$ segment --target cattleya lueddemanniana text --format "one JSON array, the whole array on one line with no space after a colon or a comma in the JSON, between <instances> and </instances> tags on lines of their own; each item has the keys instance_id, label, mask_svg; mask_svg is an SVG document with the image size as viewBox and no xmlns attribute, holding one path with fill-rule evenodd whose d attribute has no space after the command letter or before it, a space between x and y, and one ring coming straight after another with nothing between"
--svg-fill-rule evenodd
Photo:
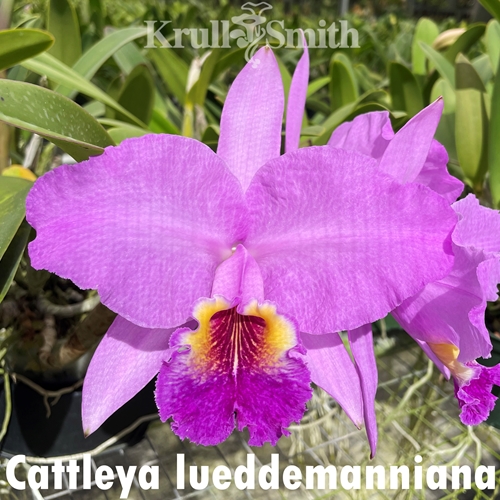
<instances>
[{"instance_id":1,"label":"cattleya lueddemanniana text","mask_svg":"<svg viewBox=\"0 0 500 500\"><path fill-rule=\"evenodd\" d=\"M311 380L332 395L358 427L365 423L373 456L377 440L374 403L377 377L370 324L391 312L447 376L453 376L464 423L478 423L486 418L494 403L490 386L500 382L498 368L486 369L474 361L492 350L484 323L485 301L495 299L499 280L500 218L497 212L481 207L473 196L457 201L464 185L448 174L446 150L433 139L443 109L441 100L430 105L394 134L387 113L369 113L337 128L327 146L298 148L310 66L306 49L295 71L288 98L285 154L280 156L284 93L278 65L270 47L261 48L233 82L224 105L217 153L195 139L157 133L127 140L80 164L60 166L37 180L27 199L27 218L38 234L29 249L32 265L70 279L83 289L98 289L102 302L119 315L94 353L83 387L83 424L86 433L91 433L158 374L155 397L162 421L172 418L172 428L177 435L203 445L214 445L229 437L235 426L249 429L251 445L274 444L292 422L300 421L311 393ZM347 330L352 359L338 334Z\"/></svg>"}]
</instances>

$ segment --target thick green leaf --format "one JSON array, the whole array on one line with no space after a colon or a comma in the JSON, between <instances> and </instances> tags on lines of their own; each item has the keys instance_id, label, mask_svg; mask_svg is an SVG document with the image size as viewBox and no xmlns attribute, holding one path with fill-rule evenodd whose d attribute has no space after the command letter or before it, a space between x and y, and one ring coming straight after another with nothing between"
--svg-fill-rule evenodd
<instances>
[{"instance_id":1,"label":"thick green leaf","mask_svg":"<svg viewBox=\"0 0 500 500\"><path fill-rule=\"evenodd\" d=\"M483 36L486 28L485 24L480 23L469 26L465 32L446 50L445 55L446 59L452 63L454 63L456 58L459 53L464 53L468 52L471 47Z\"/></svg>"},{"instance_id":2,"label":"thick green leaf","mask_svg":"<svg viewBox=\"0 0 500 500\"><path fill-rule=\"evenodd\" d=\"M311 97L314 94L322 88L329 84L330 80L329 76L325 77L321 77L309 83L307 91L307 98Z\"/></svg>"},{"instance_id":3,"label":"thick green leaf","mask_svg":"<svg viewBox=\"0 0 500 500\"><path fill-rule=\"evenodd\" d=\"M490 188L495 208L500 208L500 79L498 76L495 81L491 105L491 117L489 135L489 161L490 183Z\"/></svg>"},{"instance_id":4,"label":"thick green leaf","mask_svg":"<svg viewBox=\"0 0 500 500\"><path fill-rule=\"evenodd\" d=\"M246 47L231 50L228 53L221 57L215 66L213 73L213 81L221 74L228 69L238 65L244 62Z\"/></svg>"},{"instance_id":5,"label":"thick green leaf","mask_svg":"<svg viewBox=\"0 0 500 500\"><path fill-rule=\"evenodd\" d=\"M11 242L4 254L0 260L0 301L1 303L9 289L21 260L24 251L30 234L31 228L26 222L23 222Z\"/></svg>"},{"instance_id":6,"label":"thick green leaf","mask_svg":"<svg viewBox=\"0 0 500 500\"><path fill-rule=\"evenodd\" d=\"M118 103L140 120L145 123L149 123L152 113L155 97L155 87L152 75L146 66L138 65L127 77L117 99ZM126 122L130 121L127 116L117 112L115 118Z\"/></svg>"},{"instance_id":7,"label":"thick green leaf","mask_svg":"<svg viewBox=\"0 0 500 500\"><path fill-rule=\"evenodd\" d=\"M167 119L166 114L162 113L158 108L154 108L149 126L150 130L155 133L160 133L179 134L180 132L178 128L169 120Z\"/></svg>"},{"instance_id":8,"label":"thick green leaf","mask_svg":"<svg viewBox=\"0 0 500 500\"><path fill-rule=\"evenodd\" d=\"M432 44L439 34L439 28L432 20L425 18L421 18L418 22L415 29L412 46L412 64L413 72L417 75L425 76L427 74L426 61L426 57L419 43L422 42L430 46Z\"/></svg>"},{"instance_id":9,"label":"thick green leaf","mask_svg":"<svg viewBox=\"0 0 500 500\"><path fill-rule=\"evenodd\" d=\"M358 64L354 66L354 71L356 76L356 80L361 88L365 92L370 91L376 89L382 80L380 76L371 71L363 64Z\"/></svg>"},{"instance_id":10,"label":"thick green leaf","mask_svg":"<svg viewBox=\"0 0 500 500\"><path fill-rule=\"evenodd\" d=\"M446 80L440 78L433 87L431 95L431 101L434 101L440 97L443 97L444 105L444 110L436 132L436 139L445 146L445 147L451 159L457 160L456 144L455 137L455 123L456 101L456 96L455 91Z\"/></svg>"},{"instance_id":11,"label":"thick green leaf","mask_svg":"<svg viewBox=\"0 0 500 500\"><path fill-rule=\"evenodd\" d=\"M107 94L75 71L49 54L41 54L41 55L23 62L22 65L32 71L41 75L45 75L51 80L64 86L78 91L103 103L117 111L122 113L140 127L147 128L146 125L125 109Z\"/></svg>"},{"instance_id":12,"label":"thick green leaf","mask_svg":"<svg viewBox=\"0 0 500 500\"><path fill-rule=\"evenodd\" d=\"M482 80L472 64L470 62L463 54L459 54L455 65L456 81L456 90L473 88L481 92L486 92L486 89Z\"/></svg>"},{"instance_id":13,"label":"thick green leaf","mask_svg":"<svg viewBox=\"0 0 500 500\"><path fill-rule=\"evenodd\" d=\"M306 108L310 109L313 111L321 113L325 115L329 115L331 113L330 106L329 107L327 103L325 103L323 99L319 99L315 97L310 97L312 98L307 98L306 103Z\"/></svg>"},{"instance_id":14,"label":"thick green leaf","mask_svg":"<svg viewBox=\"0 0 500 500\"><path fill-rule=\"evenodd\" d=\"M182 106L185 102L189 67L186 62L182 59L171 49L154 48L148 50L148 57L152 60L165 84L167 88Z\"/></svg>"},{"instance_id":15,"label":"thick green leaf","mask_svg":"<svg viewBox=\"0 0 500 500\"><path fill-rule=\"evenodd\" d=\"M331 110L335 111L351 103L355 102L358 97L358 93L356 84L349 69L343 61L333 59L330 65L330 81L329 85L330 93Z\"/></svg>"},{"instance_id":16,"label":"thick green leaf","mask_svg":"<svg viewBox=\"0 0 500 500\"><path fill-rule=\"evenodd\" d=\"M313 125L315 126L311 126L303 128L301 132L301 136L303 137L307 136L312 137L318 137L322 135L325 131L324 127L319 125Z\"/></svg>"},{"instance_id":17,"label":"thick green leaf","mask_svg":"<svg viewBox=\"0 0 500 500\"><path fill-rule=\"evenodd\" d=\"M500 21L500 1L498 0L479 0L482 5L499 21Z\"/></svg>"},{"instance_id":18,"label":"thick green leaf","mask_svg":"<svg viewBox=\"0 0 500 500\"><path fill-rule=\"evenodd\" d=\"M405 111L411 117L417 114L424 106L422 93L417 81L411 71L403 65L396 62L391 62L389 66L390 90L394 110Z\"/></svg>"},{"instance_id":19,"label":"thick green leaf","mask_svg":"<svg viewBox=\"0 0 500 500\"><path fill-rule=\"evenodd\" d=\"M456 116L455 131L458 159L462 169L470 184L476 192L481 193L483 180L488 168L488 120L484 97L485 89L480 77L466 58L460 54L457 59L456 68L456 81L457 85L456 96Z\"/></svg>"},{"instance_id":20,"label":"thick green leaf","mask_svg":"<svg viewBox=\"0 0 500 500\"><path fill-rule=\"evenodd\" d=\"M112 137L113 141L117 144L121 143L123 140L134 137L140 137L149 133L145 130L137 127L115 127L117 128L112 128L108 130L109 135Z\"/></svg>"},{"instance_id":21,"label":"thick green leaf","mask_svg":"<svg viewBox=\"0 0 500 500\"><path fill-rule=\"evenodd\" d=\"M0 259L2 258L14 237L25 216L25 199L33 183L23 179L2 176L0 179Z\"/></svg>"},{"instance_id":22,"label":"thick green leaf","mask_svg":"<svg viewBox=\"0 0 500 500\"><path fill-rule=\"evenodd\" d=\"M142 53L134 42L129 42L118 50L117 50L113 56L113 58L119 67L122 72L126 75L130 74L135 67L140 64L145 65L149 65L149 61L142 55Z\"/></svg>"},{"instance_id":23,"label":"thick green leaf","mask_svg":"<svg viewBox=\"0 0 500 500\"><path fill-rule=\"evenodd\" d=\"M101 154L104 147L114 144L102 126L89 114L74 102L54 92L32 84L8 80L0 80L0 120L15 126L38 134L46 138L60 147L78 161L86 160L89 156Z\"/></svg>"},{"instance_id":24,"label":"thick green leaf","mask_svg":"<svg viewBox=\"0 0 500 500\"><path fill-rule=\"evenodd\" d=\"M53 56L67 65L72 66L82 56L80 29L77 16L74 8L72 4L69 0L49 0L48 21L48 31L52 33L55 38L55 42L50 51Z\"/></svg>"},{"instance_id":25,"label":"thick green leaf","mask_svg":"<svg viewBox=\"0 0 500 500\"><path fill-rule=\"evenodd\" d=\"M427 58L432 62L441 76L448 81L453 88L455 88L455 77L454 68L452 64L441 54L428 45L422 42L419 42L420 45Z\"/></svg>"},{"instance_id":26,"label":"thick green leaf","mask_svg":"<svg viewBox=\"0 0 500 500\"><path fill-rule=\"evenodd\" d=\"M378 103L366 103L368 104L363 104L357 107L344 121L351 121L358 116L367 113L378 111L389 111L386 107Z\"/></svg>"},{"instance_id":27,"label":"thick green leaf","mask_svg":"<svg viewBox=\"0 0 500 500\"><path fill-rule=\"evenodd\" d=\"M494 74L496 75L498 71L499 64L500 58L500 23L495 20L491 20L488 24L486 31L485 42L490 59Z\"/></svg>"},{"instance_id":28,"label":"thick green leaf","mask_svg":"<svg viewBox=\"0 0 500 500\"><path fill-rule=\"evenodd\" d=\"M213 149L216 150L218 143L220 132L220 128L217 126L209 125L205 130L202 137L201 141Z\"/></svg>"},{"instance_id":29,"label":"thick green leaf","mask_svg":"<svg viewBox=\"0 0 500 500\"><path fill-rule=\"evenodd\" d=\"M0 31L0 70L11 67L26 59L37 55L45 51L53 45L54 39L51 34L41 30L31 29L16 29L12 30Z\"/></svg>"},{"instance_id":30,"label":"thick green leaf","mask_svg":"<svg viewBox=\"0 0 500 500\"><path fill-rule=\"evenodd\" d=\"M342 62L348 70L354 83L357 89L357 84L356 75L351 59L342 52L335 52L333 56L333 60Z\"/></svg>"},{"instance_id":31,"label":"thick green leaf","mask_svg":"<svg viewBox=\"0 0 500 500\"><path fill-rule=\"evenodd\" d=\"M471 61L474 68L484 84L485 85L493 79L494 75L489 56L487 54L483 54Z\"/></svg>"},{"instance_id":32,"label":"thick green leaf","mask_svg":"<svg viewBox=\"0 0 500 500\"><path fill-rule=\"evenodd\" d=\"M125 28L114 32L100 40L84 53L80 59L73 65L73 70L88 80L92 78L100 67L121 48L128 43L146 34L148 30L144 27L137 28ZM55 90L70 97L73 92L69 89L64 89L58 85Z\"/></svg>"}]
</instances>

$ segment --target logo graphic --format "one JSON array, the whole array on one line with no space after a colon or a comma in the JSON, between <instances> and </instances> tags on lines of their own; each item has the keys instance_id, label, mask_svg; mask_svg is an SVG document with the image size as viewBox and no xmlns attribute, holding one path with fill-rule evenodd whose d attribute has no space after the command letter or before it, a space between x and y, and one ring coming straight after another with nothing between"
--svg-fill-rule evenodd
<instances>
[{"instance_id":1,"label":"logo graphic","mask_svg":"<svg viewBox=\"0 0 500 500\"><path fill-rule=\"evenodd\" d=\"M286 28L284 20L268 19L265 14L272 10L272 5L266 2L245 2L242 7L243 13L233 17L229 20L210 20L210 28L176 28L170 26L173 21L145 21L147 28L147 43L144 48L184 48L186 41L193 49L226 48L232 48L231 42L241 49L245 48L245 57L247 61L251 60L254 67L258 67L259 61L252 58L259 46L265 43L272 44L274 48L301 48L304 35L309 48L359 48L359 35L357 30L349 27L347 19L332 23L327 27L326 20L319 20L317 29L309 28L303 30ZM169 31L168 40L164 35ZM340 35L340 41L337 41L337 35Z\"/></svg>"},{"instance_id":2,"label":"logo graphic","mask_svg":"<svg viewBox=\"0 0 500 500\"><path fill-rule=\"evenodd\" d=\"M266 2L255 4L251 2L247 2L242 6L242 10L251 12L251 14L243 14L239 16L235 16L230 19L234 24L244 27L244 30L240 29L231 30L230 37L235 40L239 48L247 47L245 57L248 62L251 59L258 47L259 43L267 34L265 26L261 26L266 22L266 17L262 16L262 13L273 8L270 4Z\"/></svg>"}]
</instances>

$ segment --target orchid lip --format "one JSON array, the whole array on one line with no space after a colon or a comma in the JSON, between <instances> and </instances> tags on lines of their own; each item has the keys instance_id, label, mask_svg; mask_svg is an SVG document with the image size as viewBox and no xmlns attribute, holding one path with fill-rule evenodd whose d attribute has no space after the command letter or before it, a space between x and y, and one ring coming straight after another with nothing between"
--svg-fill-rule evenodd
<instances>
[{"instance_id":1,"label":"orchid lip","mask_svg":"<svg viewBox=\"0 0 500 500\"><path fill-rule=\"evenodd\" d=\"M250 444L260 445L267 441L275 443L280 436L287 433L286 428L291 422L300 420L305 410L305 404L311 395L310 374L303 361L287 354L301 344L293 323L277 313L275 306L269 303L259 304L256 300L246 305L241 313L237 308L238 299L230 302L221 297L210 299L202 299L196 306L193 314L199 325L197 330L180 329L171 337L171 345L176 351L169 363L163 363L157 382L156 399L162 421L172 417L172 429L182 438L188 438L193 442L205 445L214 445L227 438L237 424L239 431L248 426L250 433ZM179 351L180 346L189 346L190 350L183 352Z\"/></svg>"}]
</instances>

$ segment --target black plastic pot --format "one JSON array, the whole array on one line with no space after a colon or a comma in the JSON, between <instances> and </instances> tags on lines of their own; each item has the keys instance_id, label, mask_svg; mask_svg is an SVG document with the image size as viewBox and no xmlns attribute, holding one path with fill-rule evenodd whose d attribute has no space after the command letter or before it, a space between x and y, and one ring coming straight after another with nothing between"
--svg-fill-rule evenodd
<instances>
[{"instance_id":1,"label":"black plastic pot","mask_svg":"<svg viewBox=\"0 0 500 500\"><path fill-rule=\"evenodd\" d=\"M47 419L47 411L42 395L24 383L11 384L12 396L12 414L7 433L1 445L1 454L7 457L18 454L40 457L51 457L73 455L91 451L136 423L144 416L158 414L154 399L154 381L150 384L109 418L99 429L87 438L84 437L81 420L81 388L70 393L62 395L57 403L50 407L51 413ZM128 443L133 444L143 438L149 422L138 424L125 436L120 439L118 443ZM5 411L5 395L2 383L0 393L0 419ZM44 389L54 390L53 386Z\"/></svg>"}]
</instances>

